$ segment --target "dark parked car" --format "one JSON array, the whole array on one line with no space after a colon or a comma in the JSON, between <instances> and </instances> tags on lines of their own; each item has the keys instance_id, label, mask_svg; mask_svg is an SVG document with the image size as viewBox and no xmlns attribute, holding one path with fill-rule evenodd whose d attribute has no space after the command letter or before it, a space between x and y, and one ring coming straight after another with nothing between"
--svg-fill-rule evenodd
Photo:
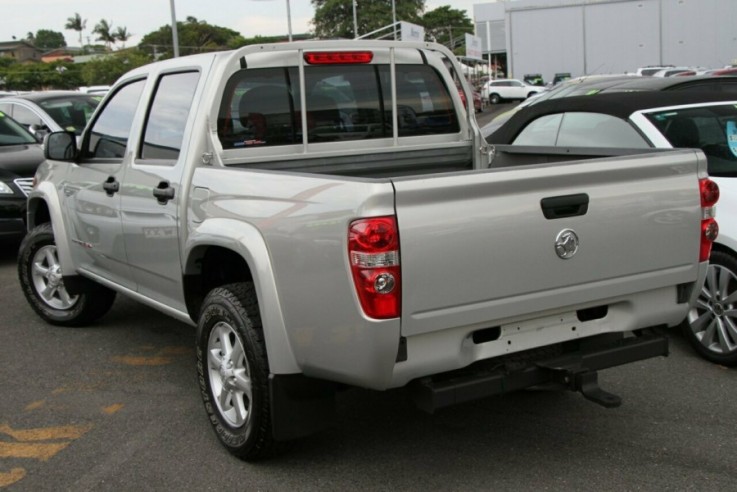
<instances>
[{"instance_id":1,"label":"dark parked car","mask_svg":"<svg viewBox=\"0 0 737 492\"><path fill-rule=\"evenodd\" d=\"M705 283L696 304L692 307L683 325L684 334L700 354L710 361L725 365L737 365L737 179L737 95L718 92L661 92L618 93L551 99L521 109L486 140L496 146L497 156L506 152L522 152L531 160L537 154L548 155L551 148L565 159L575 160L578 155L612 155L612 148L627 153L634 149L697 148L705 153L708 175L720 187L721 197L718 207L719 221L719 234L713 244ZM652 217L653 227L661 223L681 220L677 207ZM674 165L674 175L680 172Z\"/></svg>"},{"instance_id":2,"label":"dark parked car","mask_svg":"<svg viewBox=\"0 0 737 492\"><path fill-rule=\"evenodd\" d=\"M73 91L43 91L11 96L0 99L0 110L25 126L33 134L41 138L48 133L56 131L71 131L79 136L101 100L103 96L85 94Z\"/></svg>"},{"instance_id":3,"label":"dark parked car","mask_svg":"<svg viewBox=\"0 0 737 492\"><path fill-rule=\"evenodd\" d=\"M36 138L21 125L0 111L0 239L16 239L22 237L25 233L25 222L26 200L27 194L31 187L34 174L38 166L43 160L43 151Z\"/></svg>"},{"instance_id":4,"label":"dark parked car","mask_svg":"<svg viewBox=\"0 0 737 492\"><path fill-rule=\"evenodd\" d=\"M499 128L517 112L524 107L539 104L544 101L567 97L582 96L625 92L678 91L714 92L730 93L737 98L737 76L699 76L677 77L645 77L630 75L603 75L582 77L565 81L552 89L525 101L518 106L496 117L482 129L483 135L488 136Z\"/></svg>"},{"instance_id":5,"label":"dark parked car","mask_svg":"<svg viewBox=\"0 0 737 492\"><path fill-rule=\"evenodd\" d=\"M544 80L541 74L525 74L522 81L530 85L545 86Z\"/></svg>"}]
</instances>

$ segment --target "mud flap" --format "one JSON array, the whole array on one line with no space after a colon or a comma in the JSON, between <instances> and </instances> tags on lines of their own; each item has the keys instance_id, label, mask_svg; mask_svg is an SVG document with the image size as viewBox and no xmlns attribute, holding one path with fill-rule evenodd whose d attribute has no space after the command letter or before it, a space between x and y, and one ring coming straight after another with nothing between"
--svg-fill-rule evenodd
<instances>
[{"instance_id":1,"label":"mud flap","mask_svg":"<svg viewBox=\"0 0 737 492\"><path fill-rule=\"evenodd\" d=\"M325 429L334 422L336 413L335 406L336 385L330 382L306 377L300 374L286 375L278 375L270 374L269 379L269 388L271 403L272 433L275 440L284 441L305 437Z\"/></svg>"}]
</instances>

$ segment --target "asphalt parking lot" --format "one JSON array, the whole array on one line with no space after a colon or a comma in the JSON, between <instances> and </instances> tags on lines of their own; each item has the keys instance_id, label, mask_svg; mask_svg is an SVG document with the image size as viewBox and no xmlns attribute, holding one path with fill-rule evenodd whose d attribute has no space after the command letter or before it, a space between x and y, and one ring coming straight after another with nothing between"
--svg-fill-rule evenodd
<instances>
[{"instance_id":1,"label":"asphalt parking lot","mask_svg":"<svg viewBox=\"0 0 737 492\"><path fill-rule=\"evenodd\" d=\"M328 431L296 442L278 458L250 465L233 458L220 446L206 419L196 381L193 328L120 296L107 316L88 328L57 328L43 323L25 302L17 280L15 260L17 244L0 245L0 412L0 488L22 491L69 490L275 490L515 490L679 490L718 491L733 490L737 481L737 428L734 417L737 406L737 371L700 360L677 332L671 333L671 355L601 372L601 387L622 397L625 403L617 409L604 409L573 393L528 391L456 406L429 416L415 409L405 391L373 392L353 389L338 396L338 419ZM480 124L507 104L481 114Z\"/></svg>"}]
</instances>

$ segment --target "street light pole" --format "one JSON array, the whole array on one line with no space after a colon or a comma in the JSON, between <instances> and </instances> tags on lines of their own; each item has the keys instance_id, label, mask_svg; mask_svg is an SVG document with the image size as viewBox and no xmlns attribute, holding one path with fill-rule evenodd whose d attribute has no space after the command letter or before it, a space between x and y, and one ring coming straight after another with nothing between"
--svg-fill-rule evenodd
<instances>
[{"instance_id":1,"label":"street light pole","mask_svg":"<svg viewBox=\"0 0 737 492\"><path fill-rule=\"evenodd\" d=\"M288 25L288 36L289 42L292 42L292 30L291 19L290 4L290 0L286 0L287 13Z\"/></svg>"},{"instance_id":2,"label":"street light pole","mask_svg":"<svg viewBox=\"0 0 737 492\"><path fill-rule=\"evenodd\" d=\"M356 0L352 0L353 14L353 19L354 35L354 39L358 39L357 15L357 9Z\"/></svg>"},{"instance_id":3,"label":"street light pole","mask_svg":"<svg viewBox=\"0 0 737 492\"><path fill-rule=\"evenodd\" d=\"M177 25L174 0L170 0L171 13L172 19L172 32L173 42L174 58L179 57L179 47L178 36Z\"/></svg>"},{"instance_id":4,"label":"street light pole","mask_svg":"<svg viewBox=\"0 0 737 492\"><path fill-rule=\"evenodd\" d=\"M397 38L397 32L396 9L395 0L392 0L392 9L393 25L394 39L396 42Z\"/></svg>"}]
</instances>

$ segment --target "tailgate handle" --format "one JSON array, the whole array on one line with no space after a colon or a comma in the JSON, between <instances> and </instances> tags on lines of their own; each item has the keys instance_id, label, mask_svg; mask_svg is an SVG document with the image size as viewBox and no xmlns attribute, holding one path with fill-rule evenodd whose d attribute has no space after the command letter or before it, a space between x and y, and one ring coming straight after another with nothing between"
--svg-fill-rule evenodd
<instances>
[{"instance_id":1,"label":"tailgate handle","mask_svg":"<svg viewBox=\"0 0 737 492\"><path fill-rule=\"evenodd\" d=\"M577 194L544 198L541 201L541 208L546 219L556 219L584 215L588 212L589 197L586 193Z\"/></svg>"}]
</instances>

